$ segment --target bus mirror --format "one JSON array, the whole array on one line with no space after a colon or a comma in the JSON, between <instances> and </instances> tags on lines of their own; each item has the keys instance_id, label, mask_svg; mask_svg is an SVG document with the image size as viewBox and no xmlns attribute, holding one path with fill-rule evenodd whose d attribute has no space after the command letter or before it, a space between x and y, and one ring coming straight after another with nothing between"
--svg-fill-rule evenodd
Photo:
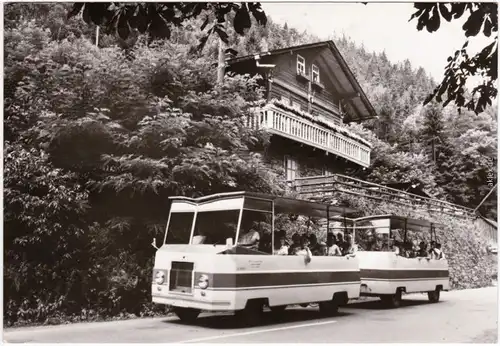
<instances>
[{"instance_id":1,"label":"bus mirror","mask_svg":"<svg viewBox=\"0 0 500 346\"><path fill-rule=\"evenodd\" d=\"M232 238L227 238L226 241L226 246L229 247L229 248L233 246L233 242Z\"/></svg>"},{"instance_id":2,"label":"bus mirror","mask_svg":"<svg viewBox=\"0 0 500 346\"><path fill-rule=\"evenodd\" d=\"M156 244L156 239L154 236L153 241L151 244L154 248L158 250L158 248Z\"/></svg>"}]
</instances>

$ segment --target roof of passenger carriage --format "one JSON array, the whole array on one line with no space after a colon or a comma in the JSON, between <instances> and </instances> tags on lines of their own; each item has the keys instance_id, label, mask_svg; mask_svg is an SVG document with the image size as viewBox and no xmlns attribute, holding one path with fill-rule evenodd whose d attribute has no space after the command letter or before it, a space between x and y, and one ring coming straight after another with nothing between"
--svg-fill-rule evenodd
<instances>
[{"instance_id":1,"label":"roof of passenger carriage","mask_svg":"<svg viewBox=\"0 0 500 346\"><path fill-rule=\"evenodd\" d=\"M328 216L352 214L358 211L355 209L343 206L336 206L324 203L314 202L306 200L297 199L269 194L244 191L239 191L237 192L232 192L220 193L194 198L179 196L172 196L168 198L171 200L180 200L193 203L202 203L216 200L239 197L247 197L272 201L274 201L274 209L275 213L292 213L305 215L313 217L318 217L327 218Z\"/></svg>"},{"instance_id":2,"label":"roof of passenger carriage","mask_svg":"<svg viewBox=\"0 0 500 346\"><path fill-rule=\"evenodd\" d=\"M443 226L440 224L431 222L427 220L421 219L417 219L390 214L386 214L384 215L374 215L370 216L362 217L355 219L356 222L363 221L379 220L390 219L390 228L395 228L404 229L406 224L407 229L417 230L420 228L431 228L431 226Z\"/></svg>"}]
</instances>

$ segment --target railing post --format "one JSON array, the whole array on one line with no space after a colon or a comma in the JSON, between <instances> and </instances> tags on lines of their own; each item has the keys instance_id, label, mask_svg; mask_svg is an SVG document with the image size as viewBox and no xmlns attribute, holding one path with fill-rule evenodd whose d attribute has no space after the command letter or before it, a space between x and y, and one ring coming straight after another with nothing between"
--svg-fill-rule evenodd
<instances>
[{"instance_id":1,"label":"railing post","mask_svg":"<svg viewBox=\"0 0 500 346\"><path fill-rule=\"evenodd\" d=\"M272 129L274 128L273 123L273 121L275 117L274 114L276 113L272 110L267 110L266 113L266 125L267 127Z\"/></svg>"}]
</instances>

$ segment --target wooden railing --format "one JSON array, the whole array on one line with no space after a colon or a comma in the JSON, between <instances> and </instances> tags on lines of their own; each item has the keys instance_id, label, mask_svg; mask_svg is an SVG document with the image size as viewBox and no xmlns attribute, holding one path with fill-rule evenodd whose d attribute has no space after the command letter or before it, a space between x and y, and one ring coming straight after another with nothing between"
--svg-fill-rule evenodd
<instances>
[{"instance_id":1,"label":"wooden railing","mask_svg":"<svg viewBox=\"0 0 500 346\"><path fill-rule=\"evenodd\" d=\"M424 210L430 213L438 213L467 218L472 218L477 217L473 209L448 202L436 199L424 197L381 185L338 174L334 175L298 178L294 182L295 189L304 198L312 198L331 195L332 196L343 193L352 195L405 206Z\"/></svg>"},{"instance_id":2,"label":"wooden railing","mask_svg":"<svg viewBox=\"0 0 500 346\"><path fill-rule=\"evenodd\" d=\"M364 167L370 166L370 156L371 148L361 142L334 131L324 126L316 124L311 121L281 109L273 105L267 105L257 114L249 119L247 125L257 129L264 128L271 133L286 137L310 146L321 149L354 162Z\"/></svg>"}]
</instances>

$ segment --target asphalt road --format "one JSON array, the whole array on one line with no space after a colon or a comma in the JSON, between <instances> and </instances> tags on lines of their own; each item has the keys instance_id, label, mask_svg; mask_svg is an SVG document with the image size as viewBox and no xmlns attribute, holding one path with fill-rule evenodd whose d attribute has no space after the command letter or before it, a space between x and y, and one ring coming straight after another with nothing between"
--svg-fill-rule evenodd
<instances>
[{"instance_id":1,"label":"asphalt road","mask_svg":"<svg viewBox=\"0 0 500 346\"><path fill-rule=\"evenodd\" d=\"M383 309L378 300L352 303L341 309L337 316L329 318L321 318L316 308L288 308L283 319L278 322L265 318L260 326L251 328L237 328L231 315L202 314L195 325L182 324L176 317L166 317L55 326L21 328L4 330L4 342L67 343L79 342L94 343L192 343L196 342L209 343L312 343L317 342L340 343L468 343L498 343L498 292L497 287L470 290L442 292L440 302L436 304L428 303L426 295L406 295L400 309Z\"/></svg>"}]
</instances>

